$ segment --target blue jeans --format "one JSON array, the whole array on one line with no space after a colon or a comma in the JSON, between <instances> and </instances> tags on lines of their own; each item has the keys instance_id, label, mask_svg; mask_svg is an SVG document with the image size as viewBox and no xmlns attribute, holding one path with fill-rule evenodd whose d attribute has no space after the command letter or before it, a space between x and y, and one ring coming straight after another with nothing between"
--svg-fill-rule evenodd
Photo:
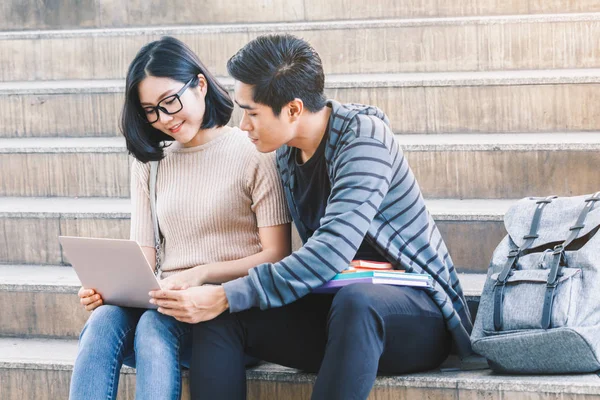
<instances>
[{"instance_id":1,"label":"blue jeans","mask_svg":"<svg viewBox=\"0 0 600 400\"><path fill-rule=\"evenodd\" d=\"M154 310L150 310L103 305L92 312L80 336L78 352L71 380L70 400L87 399L116 399L121 367L123 363L136 369L136 399L181 399L181 365L188 367L191 354L191 325L180 322L171 317L163 315Z\"/></svg>"}]
</instances>

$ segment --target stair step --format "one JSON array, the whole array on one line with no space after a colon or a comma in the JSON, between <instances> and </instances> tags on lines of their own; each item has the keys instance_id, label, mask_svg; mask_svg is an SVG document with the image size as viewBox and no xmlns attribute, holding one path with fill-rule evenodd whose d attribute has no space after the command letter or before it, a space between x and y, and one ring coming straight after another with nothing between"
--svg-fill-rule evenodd
<instances>
[{"instance_id":1,"label":"stair step","mask_svg":"<svg viewBox=\"0 0 600 400\"><path fill-rule=\"evenodd\" d=\"M0 336L25 337L77 338L89 314L80 304L76 294L80 287L80 283L73 268L67 266L29 265L0 265L0 304L8 304L12 306L0 308ZM486 274L460 274L459 276L466 298L471 310L476 312L485 280Z\"/></svg>"},{"instance_id":2,"label":"stair step","mask_svg":"<svg viewBox=\"0 0 600 400\"><path fill-rule=\"evenodd\" d=\"M600 177L594 166L600 165L600 133L536 134L494 134L398 135L397 138L418 180L420 186L426 198L488 199L501 198L518 198L551 194L562 196L569 196L596 192L600 186Z\"/></svg>"},{"instance_id":3,"label":"stair step","mask_svg":"<svg viewBox=\"0 0 600 400\"><path fill-rule=\"evenodd\" d=\"M600 133L523 134L492 134L396 135L398 140L418 180L425 197L470 199L517 198L533 195L555 194L565 196L595 192L600 185L600 178L595 167L600 164ZM123 138L19 138L15 139L0 139L0 196L33 196L130 197L130 167L132 159L128 157Z\"/></svg>"},{"instance_id":4,"label":"stair step","mask_svg":"<svg viewBox=\"0 0 600 400\"><path fill-rule=\"evenodd\" d=\"M369 400L448 399L488 399L492 400L511 399L519 400L532 399L547 400L560 398L566 400L586 400L597 399L600 394L600 381L595 374L552 376L515 376L494 374L487 368L484 359L475 357L462 365L451 357L440 369L429 372L398 376L378 377L371 393ZM67 398L71 372L77 345L76 341L37 339L6 339L0 339L0 375L7 384L0 385L0 395L3 400L35 399L39 400ZM283 398L292 400L309 398L316 375L268 363L247 370L249 399ZM125 367L121 371L119 399L133 399L135 373L133 369ZM184 370L184 399L190 399L187 392L188 375ZM464 366L464 370L456 370L456 366Z\"/></svg>"},{"instance_id":5,"label":"stair step","mask_svg":"<svg viewBox=\"0 0 600 400\"><path fill-rule=\"evenodd\" d=\"M36 337L77 338L88 316L88 312L83 309L76 294L79 288L79 282L72 268L64 266L1 265L0 266L0 303L11 306L0 308L0 336L25 337Z\"/></svg>"},{"instance_id":6,"label":"stair step","mask_svg":"<svg viewBox=\"0 0 600 400\"><path fill-rule=\"evenodd\" d=\"M471 71L527 69L592 68L600 66L597 51L597 43L600 36L600 13L568 13L556 14L438 18L244 24L204 25L163 27L117 28L0 32L0 81L79 79L108 79L123 78L129 64L142 45L164 35L173 35L190 44L210 70L217 75L226 75L226 61L251 39L262 34L274 32L287 32L299 35L312 43L321 56L327 73L388 73L426 71Z\"/></svg>"},{"instance_id":7,"label":"stair step","mask_svg":"<svg viewBox=\"0 0 600 400\"><path fill-rule=\"evenodd\" d=\"M374 0L368 3L360 0L331 0L325 3L315 0L255 0L252 4L252 12L248 12L248 5L244 0L215 1L172 0L166 8L161 0L129 0L126 7L115 1L97 1L55 0L52 7L47 7L36 0L6 0L0 6L0 30L121 27L150 25L155 26L164 25L267 22L286 21L290 22L344 19L442 17L481 15L503 15L545 13L590 12L600 11L600 5L594 0L549 0L542 2L535 0L520 1L492 0L481 0L475 3L469 0L462 0L445 3L437 3L430 0L414 0L408 3L391 0Z\"/></svg>"},{"instance_id":8,"label":"stair step","mask_svg":"<svg viewBox=\"0 0 600 400\"><path fill-rule=\"evenodd\" d=\"M61 235L114 238L129 238L130 199L92 198L81 199L61 198L15 198L5 197L0 199L0 263L51 264L62 264L66 262L61 251L57 237ZM19 231L19 236L13 233Z\"/></svg>"},{"instance_id":9,"label":"stair step","mask_svg":"<svg viewBox=\"0 0 600 400\"><path fill-rule=\"evenodd\" d=\"M572 69L568 70L525 70L519 71L330 75L326 77L326 96L342 102L353 102L376 105L386 112L396 133L478 133L561 132L600 131L600 116L592 105L600 102L600 69ZM0 137L54 137L119 136L118 120L123 103L124 85L123 80L0 82L0 113L5 117L0 129ZM238 125L241 117L240 109L236 106L230 123ZM233 79L219 78L229 91L233 91Z\"/></svg>"},{"instance_id":10,"label":"stair step","mask_svg":"<svg viewBox=\"0 0 600 400\"><path fill-rule=\"evenodd\" d=\"M104 198L54 198L0 197L0 263L11 264L64 264L68 262L61 250L57 237L61 235L108 238L129 238L130 199ZM494 249L506 234L502 220L504 213L515 200L457 200L439 199L427 201L428 206L447 244L455 265L460 266L460 272L485 272Z\"/></svg>"}]
</instances>

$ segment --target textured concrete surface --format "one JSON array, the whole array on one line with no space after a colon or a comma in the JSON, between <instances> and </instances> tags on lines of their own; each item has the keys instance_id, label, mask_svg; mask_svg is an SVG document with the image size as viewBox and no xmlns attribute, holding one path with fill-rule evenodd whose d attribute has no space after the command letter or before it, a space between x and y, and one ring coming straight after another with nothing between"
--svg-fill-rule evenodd
<instances>
[{"instance_id":1,"label":"textured concrete surface","mask_svg":"<svg viewBox=\"0 0 600 400\"><path fill-rule=\"evenodd\" d=\"M400 376L378 377L369 400L416 399L515 399L519 400L530 399L548 400L557 399L590 400L600 395L600 381L596 375L548 376L511 376L497 375L488 370L483 360L477 358L463 364L463 368L472 370L457 371L453 368L462 366L451 359L443 367L445 372L438 371ZM53 384L54 393L67 393L69 376L76 349L76 341L42 340L0 339L0 377L10 378L9 383L16 383L17 377L31 380L41 393L44 386ZM295 399L307 398L315 379L314 375L271 364L266 364L248 370L247 375L249 382L249 398L254 399L276 398ZM17 397L9 397L16 388L10 384L2 386L2 398L12 399ZM131 384L124 384L128 391L120 398L130 398L132 390ZM135 373L129 368L123 368L122 373L123 378ZM51 397L37 397L43 400ZM184 378L187 382L187 373Z\"/></svg>"},{"instance_id":2,"label":"textured concrete surface","mask_svg":"<svg viewBox=\"0 0 600 400\"><path fill-rule=\"evenodd\" d=\"M245 1L239 0L225 2L213 0L172 0L166 8L163 0L130 0L125 3L115 0L47 0L42 3L35 0L6 0L0 4L0 30L45 29L140 26L145 25L210 24L218 23L253 22L299 21L345 19L443 17L485 15L585 12L600 11L600 5L593 0L482 0L475 2L468 0L441 2L434 0L413 0L400 2L393 0L374 0L367 3L360 0L331 0L325 3L318 0L254 0L250 9Z\"/></svg>"},{"instance_id":3,"label":"textured concrete surface","mask_svg":"<svg viewBox=\"0 0 600 400\"><path fill-rule=\"evenodd\" d=\"M82 307L76 294L81 285L73 268L66 266L0 265L0 303L12 306L0 308L0 336L23 337L69 338L76 339L89 315ZM485 281L485 274L460 274L459 278L468 301L472 303L472 307L476 307Z\"/></svg>"},{"instance_id":4,"label":"textured concrete surface","mask_svg":"<svg viewBox=\"0 0 600 400\"><path fill-rule=\"evenodd\" d=\"M481 72L333 75L326 76L326 96L342 102L355 102L375 105L385 111L396 133L491 133L600 131L600 116L592 105L600 102L600 69L572 69L564 70ZM0 137L119 136L118 119L123 103L124 82L120 80L83 81L9 82L0 83L0 112L5 118L0 128ZM237 106L230 122L238 125L241 114ZM232 79L220 78L227 89L232 90Z\"/></svg>"},{"instance_id":5,"label":"textured concrete surface","mask_svg":"<svg viewBox=\"0 0 600 400\"><path fill-rule=\"evenodd\" d=\"M595 192L600 185L600 179L595 166L600 164L600 133L553 134L493 134L483 135L461 134L427 135L396 135L398 140L418 180L425 198L491 199L498 198L518 198L527 196L551 194L568 196ZM127 155L123 138L40 138L0 139L0 184L0 196L33 196L130 197L129 179L131 160Z\"/></svg>"},{"instance_id":6,"label":"textured concrete surface","mask_svg":"<svg viewBox=\"0 0 600 400\"><path fill-rule=\"evenodd\" d=\"M45 264L65 264L67 260L62 253L58 240L58 235L117 238L129 238L129 199L87 199L82 201L78 199L34 198L20 198L0 197L0 259L2 263Z\"/></svg>"},{"instance_id":7,"label":"textured concrete surface","mask_svg":"<svg viewBox=\"0 0 600 400\"><path fill-rule=\"evenodd\" d=\"M0 197L0 259L3 263L22 264L63 264L69 262L60 249L57 237L60 235L115 238L129 238L129 228L130 204L128 199L104 198L48 198ZM461 200L443 199L441 200L427 200L429 210L437 222L448 246L454 262L461 272L485 272L493 250L505 234L502 217L514 200ZM10 232L18 232L17 236Z\"/></svg>"},{"instance_id":8,"label":"textured concrete surface","mask_svg":"<svg viewBox=\"0 0 600 400\"><path fill-rule=\"evenodd\" d=\"M226 61L240 48L252 38L268 32L289 32L303 37L311 42L320 54L327 73L378 73L530 69L593 68L599 66L597 42L600 35L600 13L574 14L475 17L435 19L403 19L257 24L202 25L191 26L18 32L0 32L0 81L76 79L114 79L124 77L129 64L141 46L164 35L174 35L190 45L214 74L226 76Z\"/></svg>"}]
</instances>

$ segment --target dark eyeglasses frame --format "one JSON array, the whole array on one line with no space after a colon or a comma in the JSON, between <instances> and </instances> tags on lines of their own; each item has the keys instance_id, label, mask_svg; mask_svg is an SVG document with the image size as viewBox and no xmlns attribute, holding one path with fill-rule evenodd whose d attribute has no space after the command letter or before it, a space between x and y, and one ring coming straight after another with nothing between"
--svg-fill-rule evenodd
<instances>
[{"instance_id":1,"label":"dark eyeglasses frame","mask_svg":"<svg viewBox=\"0 0 600 400\"><path fill-rule=\"evenodd\" d=\"M159 110L160 111L167 115L171 115L175 114L179 112L183 109L183 104L180 98L188 87L189 87L195 78L191 78L176 94L170 95L160 100L156 106L143 106L144 113L144 117L149 124L153 124L157 122L160 118ZM161 106L161 103L171 101L176 99L179 103L180 107L177 111L169 112L165 107ZM150 115L148 112L151 108L154 112L157 118L152 121L148 118Z\"/></svg>"}]
</instances>

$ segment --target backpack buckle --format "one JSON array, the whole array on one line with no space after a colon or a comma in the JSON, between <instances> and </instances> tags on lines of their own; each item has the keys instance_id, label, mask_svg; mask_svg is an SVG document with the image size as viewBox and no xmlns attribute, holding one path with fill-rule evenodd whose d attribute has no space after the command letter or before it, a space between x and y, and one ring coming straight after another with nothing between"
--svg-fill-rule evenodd
<instances>
[{"instance_id":1,"label":"backpack buckle","mask_svg":"<svg viewBox=\"0 0 600 400\"><path fill-rule=\"evenodd\" d=\"M549 196L543 199L538 200L537 199L536 204L548 204L552 202L552 200L556 199L558 197L555 195L551 195L553 196Z\"/></svg>"},{"instance_id":2,"label":"backpack buckle","mask_svg":"<svg viewBox=\"0 0 600 400\"><path fill-rule=\"evenodd\" d=\"M553 250L552 254L556 256L557 255L561 254L564 250L564 248L562 244L558 245L556 245Z\"/></svg>"},{"instance_id":3,"label":"backpack buckle","mask_svg":"<svg viewBox=\"0 0 600 400\"><path fill-rule=\"evenodd\" d=\"M598 193L597 193L591 197L584 200L584 202L593 202L600 201L600 197L598 197L598 196L600 192Z\"/></svg>"},{"instance_id":4,"label":"backpack buckle","mask_svg":"<svg viewBox=\"0 0 600 400\"><path fill-rule=\"evenodd\" d=\"M555 279L554 282L550 283L547 283L547 288L554 289L558 286L558 279Z\"/></svg>"}]
</instances>

